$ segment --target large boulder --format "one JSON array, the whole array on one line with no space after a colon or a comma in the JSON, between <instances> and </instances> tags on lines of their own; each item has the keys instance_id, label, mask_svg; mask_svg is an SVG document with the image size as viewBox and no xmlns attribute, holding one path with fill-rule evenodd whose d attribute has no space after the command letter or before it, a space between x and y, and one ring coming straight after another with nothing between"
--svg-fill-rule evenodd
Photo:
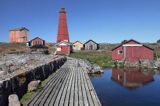
<instances>
[{"instance_id":1,"label":"large boulder","mask_svg":"<svg viewBox=\"0 0 160 106\"><path fill-rule=\"evenodd\" d=\"M91 64L89 61L80 59L79 61L78 59L78 66L80 66L87 70L89 74L90 73L102 73L103 71L99 65L95 64Z\"/></svg>"},{"instance_id":2,"label":"large boulder","mask_svg":"<svg viewBox=\"0 0 160 106\"><path fill-rule=\"evenodd\" d=\"M38 89L38 85L39 86L41 81L39 80L35 81L31 81L28 85L28 91L30 92L34 91Z\"/></svg>"},{"instance_id":3,"label":"large boulder","mask_svg":"<svg viewBox=\"0 0 160 106\"><path fill-rule=\"evenodd\" d=\"M21 106L18 96L15 94L11 94L8 99L9 99L9 103L8 106Z\"/></svg>"}]
</instances>

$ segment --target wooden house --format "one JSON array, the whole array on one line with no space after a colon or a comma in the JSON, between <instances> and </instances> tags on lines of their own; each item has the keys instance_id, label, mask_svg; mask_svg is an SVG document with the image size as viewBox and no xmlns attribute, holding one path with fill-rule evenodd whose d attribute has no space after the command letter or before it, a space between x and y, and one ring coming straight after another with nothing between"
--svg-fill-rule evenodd
<instances>
[{"instance_id":1,"label":"wooden house","mask_svg":"<svg viewBox=\"0 0 160 106\"><path fill-rule=\"evenodd\" d=\"M62 41L56 44L56 54L65 55L69 55L72 49L71 46L71 44L65 41Z\"/></svg>"},{"instance_id":2,"label":"wooden house","mask_svg":"<svg viewBox=\"0 0 160 106\"><path fill-rule=\"evenodd\" d=\"M88 40L85 44L84 42L84 49L87 50L97 50L99 48L99 44L92 40Z\"/></svg>"},{"instance_id":3,"label":"wooden house","mask_svg":"<svg viewBox=\"0 0 160 106\"><path fill-rule=\"evenodd\" d=\"M153 60L154 56L154 50L151 48L147 46L132 39L128 41L127 41L123 43L122 43L116 47L112 49L112 60L115 61L121 61L134 62L146 60Z\"/></svg>"},{"instance_id":4,"label":"wooden house","mask_svg":"<svg viewBox=\"0 0 160 106\"><path fill-rule=\"evenodd\" d=\"M9 35L10 43L24 43L28 42L28 34L29 30L27 28L24 27L12 29L9 31Z\"/></svg>"},{"instance_id":5,"label":"wooden house","mask_svg":"<svg viewBox=\"0 0 160 106\"><path fill-rule=\"evenodd\" d=\"M84 46L83 43L79 42L81 41L77 41L72 44L73 51L78 51L82 50Z\"/></svg>"},{"instance_id":6,"label":"wooden house","mask_svg":"<svg viewBox=\"0 0 160 106\"><path fill-rule=\"evenodd\" d=\"M45 41L42 39L38 37L37 37L33 39L28 42L27 41L27 46L31 46L40 45L44 45L45 47Z\"/></svg>"}]
</instances>

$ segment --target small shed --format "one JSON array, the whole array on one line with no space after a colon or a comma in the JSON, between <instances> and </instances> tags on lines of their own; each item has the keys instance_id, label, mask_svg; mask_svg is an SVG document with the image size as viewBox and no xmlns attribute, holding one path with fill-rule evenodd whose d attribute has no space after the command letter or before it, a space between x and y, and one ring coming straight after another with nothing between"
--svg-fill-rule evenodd
<instances>
[{"instance_id":1,"label":"small shed","mask_svg":"<svg viewBox=\"0 0 160 106\"><path fill-rule=\"evenodd\" d=\"M83 43L79 42L81 41L77 41L73 43L72 46L74 51L78 51L82 50L84 46Z\"/></svg>"},{"instance_id":2,"label":"small shed","mask_svg":"<svg viewBox=\"0 0 160 106\"><path fill-rule=\"evenodd\" d=\"M84 42L84 46L85 50L97 50L99 48L99 44L92 40L88 40L85 44Z\"/></svg>"},{"instance_id":3,"label":"small shed","mask_svg":"<svg viewBox=\"0 0 160 106\"><path fill-rule=\"evenodd\" d=\"M132 39L128 41L127 41L123 43L122 43L116 47L112 49L112 60L115 61L121 61L134 62L146 60L150 60L149 61L154 59L154 50L151 48L141 43L139 43L139 42Z\"/></svg>"},{"instance_id":4,"label":"small shed","mask_svg":"<svg viewBox=\"0 0 160 106\"><path fill-rule=\"evenodd\" d=\"M65 41L60 41L62 42L58 42L56 45L56 54L63 55L69 55L70 54L72 49L71 48L71 44L70 43Z\"/></svg>"},{"instance_id":5,"label":"small shed","mask_svg":"<svg viewBox=\"0 0 160 106\"><path fill-rule=\"evenodd\" d=\"M42 39L38 37L35 38L31 40L32 41L27 42L27 46L30 46L41 45L45 46L45 41Z\"/></svg>"}]
</instances>

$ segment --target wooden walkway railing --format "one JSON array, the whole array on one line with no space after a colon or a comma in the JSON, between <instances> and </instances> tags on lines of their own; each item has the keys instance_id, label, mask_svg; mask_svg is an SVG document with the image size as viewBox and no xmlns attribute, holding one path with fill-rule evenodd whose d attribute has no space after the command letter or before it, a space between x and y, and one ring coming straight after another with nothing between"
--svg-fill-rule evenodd
<instances>
[{"instance_id":1,"label":"wooden walkway railing","mask_svg":"<svg viewBox=\"0 0 160 106\"><path fill-rule=\"evenodd\" d=\"M83 68L76 65L77 61L78 60L67 60L67 62L54 74L52 78L41 91L37 93L35 97L30 100L27 105L30 106L101 106L101 104L94 89L86 70L83 70Z\"/></svg>"}]
</instances>

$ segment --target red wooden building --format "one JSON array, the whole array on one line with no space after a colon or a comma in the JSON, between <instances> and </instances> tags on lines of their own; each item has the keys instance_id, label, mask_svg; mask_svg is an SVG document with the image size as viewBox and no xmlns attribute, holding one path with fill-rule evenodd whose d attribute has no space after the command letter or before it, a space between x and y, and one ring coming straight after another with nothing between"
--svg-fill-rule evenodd
<instances>
[{"instance_id":1,"label":"red wooden building","mask_svg":"<svg viewBox=\"0 0 160 106\"><path fill-rule=\"evenodd\" d=\"M56 44L57 51L56 49L56 54L65 55L69 55L71 50L71 44L65 41L62 41Z\"/></svg>"},{"instance_id":2,"label":"red wooden building","mask_svg":"<svg viewBox=\"0 0 160 106\"><path fill-rule=\"evenodd\" d=\"M45 45L45 41L42 39L38 37L37 37L33 39L26 44L29 46L42 45L46 46Z\"/></svg>"},{"instance_id":3,"label":"red wooden building","mask_svg":"<svg viewBox=\"0 0 160 106\"><path fill-rule=\"evenodd\" d=\"M70 42L69 37L67 23L66 17L66 13L65 8L61 8L60 12L59 13L59 21L58 30L57 39L56 50L56 54L66 55L70 54L71 50L71 44L68 42Z\"/></svg>"},{"instance_id":4,"label":"red wooden building","mask_svg":"<svg viewBox=\"0 0 160 106\"><path fill-rule=\"evenodd\" d=\"M23 27L19 28L11 29L9 32L10 43L24 43L28 42L28 36L29 30L27 28Z\"/></svg>"},{"instance_id":5,"label":"red wooden building","mask_svg":"<svg viewBox=\"0 0 160 106\"><path fill-rule=\"evenodd\" d=\"M151 48L132 39L128 41L127 41L124 43L122 43L116 47L112 49L112 60L115 61L120 61L135 62L145 60L153 60L154 56L154 50Z\"/></svg>"}]
</instances>

